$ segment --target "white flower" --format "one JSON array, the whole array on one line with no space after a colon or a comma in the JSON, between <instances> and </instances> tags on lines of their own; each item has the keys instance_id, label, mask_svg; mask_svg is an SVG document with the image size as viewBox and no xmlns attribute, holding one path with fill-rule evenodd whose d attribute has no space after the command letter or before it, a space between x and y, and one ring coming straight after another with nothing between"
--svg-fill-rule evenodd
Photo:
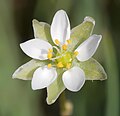
<instances>
[{"instance_id":1,"label":"white flower","mask_svg":"<svg viewBox=\"0 0 120 116\"><path fill-rule=\"evenodd\" d=\"M47 87L52 83L54 82L54 81L57 77L57 73L56 68L63 68L65 71L62 76L62 79L65 86L68 90L73 91L79 91L84 84L85 82L85 74L83 70L79 67L77 66L73 66L73 62L75 58L82 62L87 60L91 58L94 54L101 40L102 36L100 35L95 35L95 34L91 36L85 41L80 45L78 47L74 52L70 52L68 48L71 43L70 36L70 23L67 15L65 11L61 10L59 10L55 15L52 22L50 31L52 39L55 45L56 46L53 46L49 43L48 42L43 40L40 38L36 38L20 44L21 49L23 50L25 54L34 59L41 60L49 60L50 62L49 64L39 68L35 70L31 83L32 87L33 90L40 89Z\"/></svg>"}]
</instances>

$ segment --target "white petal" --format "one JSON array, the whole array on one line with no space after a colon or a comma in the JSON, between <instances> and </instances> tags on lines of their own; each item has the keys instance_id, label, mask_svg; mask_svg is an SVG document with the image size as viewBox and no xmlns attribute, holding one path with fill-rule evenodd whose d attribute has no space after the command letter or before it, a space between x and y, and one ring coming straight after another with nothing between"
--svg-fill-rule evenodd
<instances>
[{"instance_id":1,"label":"white petal","mask_svg":"<svg viewBox=\"0 0 120 116\"><path fill-rule=\"evenodd\" d=\"M36 70L33 75L32 82L31 81L32 88L33 90L42 89L49 86L57 77L57 73L55 68L49 68L46 66L42 67L41 67Z\"/></svg>"},{"instance_id":2,"label":"white petal","mask_svg":"<svg viewBox=\"0 0 120 116\"><path fill-rule=\"evenodd\" d=\"M83 71L83 70L76 66L72 68L63 73L62 80L63 78L63 82L66 88L71 91L75 92L80 90L84 84L85 82L85 75Z\"/></svg>"},{"instance_id":3,"label":"white petal","mask_svg":"<svg viewBox=\"0 0 120 116\"><path fill-rule=\"evenodd\" d=\"M100 35L95 35L95 34L91 36L78 47L75 51L78 51L80 53L77 55L77 59L80 61L85 61L89 59L93 56L97 49L102 38L102 36Z\"/></svg>"},{"instance_id":4,"label":"white petal","mask_svg":"<svg viewBox=\"0 0 120 116\"><path fill-rule=\"evenodd\" d=\"M57 11L53 19L51 26L51 35L54 43L55 43L55 39L58 39L60 42L60 44L64 44L66 41L66 40L70 39L70 23L67 15L65 11L64 10L60 10L58 11Z\"/></svg>"},{"instance_id":5,"label":"white petal","mask_svg":"<svg viewBox=\"0 0 120 116\"><path fill-rule=\"evenodd\" d=\"M20 46L24 53L28 55L30 57L34 59L43 60L49 59L47 58L48 50L53 48L52 47L48 42L47 42L43 40L37 39L32 39L30 40L20 44Z\"/></svg>"}]
</instances>

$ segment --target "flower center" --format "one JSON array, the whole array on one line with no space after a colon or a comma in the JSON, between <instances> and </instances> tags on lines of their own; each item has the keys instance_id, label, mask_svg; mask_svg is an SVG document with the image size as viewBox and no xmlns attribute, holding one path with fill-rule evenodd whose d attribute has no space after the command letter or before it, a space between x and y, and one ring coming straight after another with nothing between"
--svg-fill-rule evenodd
<instances>
[{"instance_id":1,"label":"flower center","mask_svg":"<svg viewBox=\"0 0 120 116\"><path fill-rule=\"evenodd\" d=\"M66 51L68 52L64 51L62 53L58 53L57 56L57 57L61 57L55 60L57 61L55 61L57 65L55 65L59 68L64 68L62 67L69 68L70 68L72 63L72 59L73 61L72 56L72 52Z\"/></svg>"},{"instance_id":2,"label":"flower center","mask_svg":"<svg viewBox=\"0 0 120 116\"><path fill-rule=\"evenodd\" d=\"M72 62L77 55L78 55L78 51L73 52L75 53L68 51L68 46L71 42L70 38L68 41L67 39L67 43L69 44L64 44L60 46L60 43L58 39L56 39L55 42L58 46L59 44L59 49L57 46L53 46L54 49L56 49L57 53L55 54L52 49L49 49L48 54L47 55L48 59L52 61L52 65L51 62L49 65L48 63L48 68L51 68L53 66L60 68L67 68L67 69L71 68L72 64Z\"/></svg>"}]
</instances>

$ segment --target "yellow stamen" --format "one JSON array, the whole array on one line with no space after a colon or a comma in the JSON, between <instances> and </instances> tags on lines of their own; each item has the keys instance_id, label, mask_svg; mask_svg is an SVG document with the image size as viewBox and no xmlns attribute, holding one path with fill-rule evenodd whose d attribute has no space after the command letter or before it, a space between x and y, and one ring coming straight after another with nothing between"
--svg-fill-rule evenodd
<instances>
[{"instance_id":1,"label":"yellow stamen","mask_svg":"<svg viewBox=\"0 0 120 116\"><path fill-rule=\"evenodd\" d=\"M63 62L59 62L57 65L58 68L60 68L64 67L62 63Z\"/></svg>"},{"instance_id":2,"label":"yellow stamen","mask_svg":"<svg viewBox=\"0 0 120 116\"><path fill-rule=\"evenodd\" d=\"M80 53L77 51L76 51L74 52L74 56L76 56Z\"/></svg>"},{"instance_id":3,"label":"yellow stamen","mask_svg":"<svg viewBox=\"0 0 120 116\"><path fill-rule=\"evenodd\" d=\"M65 43L63 46L62 44L62 49L65 50L67 50L67 45Z\"/></svg>"},{"instance_id":4,"label":"yellow stamen","mask_svg":"<svg viewBox=\"0 0 120 116\"><path fill-rule=\"evenodd\" d=\"M50 64L47 65L49 69L50 68L53 66Z\"/></svg>"},{"instance_id":5,"label":"yellow stamen","mask_svg":"<svg viewBox=\"0 0 120 116\"><path fill-rule=\"evenodd\" d=\"M67 43L70 44L71 42L70 38L68 41L67 39Z\"/></svg>"},{"instance_id":6,"label":"yellow stamen","mask_svg":"<svg viewBox=\"0 0 120 116\"><path fill-rule=\"evenodd\" d=\"M70 69L71 65L71 63L67 63L66 68L69 69Z\"/></svg>"},{"instance_id":7,"label":"yellow stamen","mask_svg":"<svg viewBox=\"0 0 120 116\"><path fill-rule=\"evenodd\" d=\"M50 59L52 58L52 53L48 52L47 58Z\"/></svg>"},{"instance_id":8,"label":"yellow stamen","mask_svg":"<svg viewBox=\"0 0 120 116\"><path fill-rule=\"evenodd\" d=\"M58 46L60 43L61 42L57 39L55 39L55 42Z\"/></svg>"},{"instance_id":9,"label":"yellow stamen","mask_svg":"<svg viewBox=\"0 0 120 116\"><path fill-rule=\"evenodd\" d=\"M51 49L49 49L48 52L51 53L54 51Z\"/></svg>"}]
</instances>

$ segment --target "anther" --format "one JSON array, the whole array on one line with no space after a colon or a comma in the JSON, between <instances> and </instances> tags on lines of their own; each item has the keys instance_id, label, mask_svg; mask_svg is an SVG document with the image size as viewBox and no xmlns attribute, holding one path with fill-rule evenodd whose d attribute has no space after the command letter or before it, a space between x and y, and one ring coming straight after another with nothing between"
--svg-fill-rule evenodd
<instances>
[{"instance_id":1,"label":"anther","mask_svg":"<svg viewBox=\"0 0 120 116\"><path fill-rule=\"evenodd\" d=\"M70 44L71 42L70 38L68 41L67 39L67 43Z\"/></svg>"},{"instance_id":2,"label":"anther","mask_svg":"<svg viewBox=\"0 0 120 116\"><path fill-rule=\"evenodd\" d=\"M66 68L69 69L70 69L71 65L71 63L67 63Z\"/></svg>"},{"instance_id":3,"label":"anther","mask_svg":"<svg viewBox=\"0 0 120 116\"><path fill-rule=\"evenodd\" d=\"M64 67L62 63L63 62L59 62L57 65L58 68L60 68Z\"/></svg>"},{"instance_id":4,"label":"anther","mask_svg":"<svg viewBox=\"0 0 120 116\"><path fill-rule=\"evenodd\" d=\"M74 52L74 56L76 56L80 53L77 51L76 51Z\"/></svg>"},{"instance_id":5,"label":"anther","mask_svg":"<svg viewBox=\"0 0 120 116\"><path fill-rule=\"evenodd\" d=\"M63 46L62 44L62 49L65 50L67 50L67 45L65 43Z\"/></svg>"},{"instance_id":6,"label":"anther","mask_svg":"<svg viewBox=\"0 0 120 116\"><path fill-rule=\"evenodd\" d=\"M48 52L47 57L49 59L53 58L52 57L52 53Z\"/></svg>"},{"instance_id":7,"label":"anther","mask_svg":"<svg viewBox=\"0 0 120 116\"><path fill-rule=\"evenodd\" d=\"M50 68L53 66L50 64L47 65L49 69Z\"/></svg>"},{"instance_id":8,"label":"anther","mask_svg":"<svg viewBox=\"0 0 120 116\"><path fill-rule=\"evenodd\" d=\"M55 39L55 42L58 46L60 43L61 42L57 39Z\"/></svg>"},{"instance_id":9,"label":"anther","mask_svg":"<svg viewBox=\"0 0 120 116\"><path fill-rule=\"evenodd\" d=\"M51 49L49 49L48 52L51 53L54 51Z\"/></svg>"}]
</instances>

